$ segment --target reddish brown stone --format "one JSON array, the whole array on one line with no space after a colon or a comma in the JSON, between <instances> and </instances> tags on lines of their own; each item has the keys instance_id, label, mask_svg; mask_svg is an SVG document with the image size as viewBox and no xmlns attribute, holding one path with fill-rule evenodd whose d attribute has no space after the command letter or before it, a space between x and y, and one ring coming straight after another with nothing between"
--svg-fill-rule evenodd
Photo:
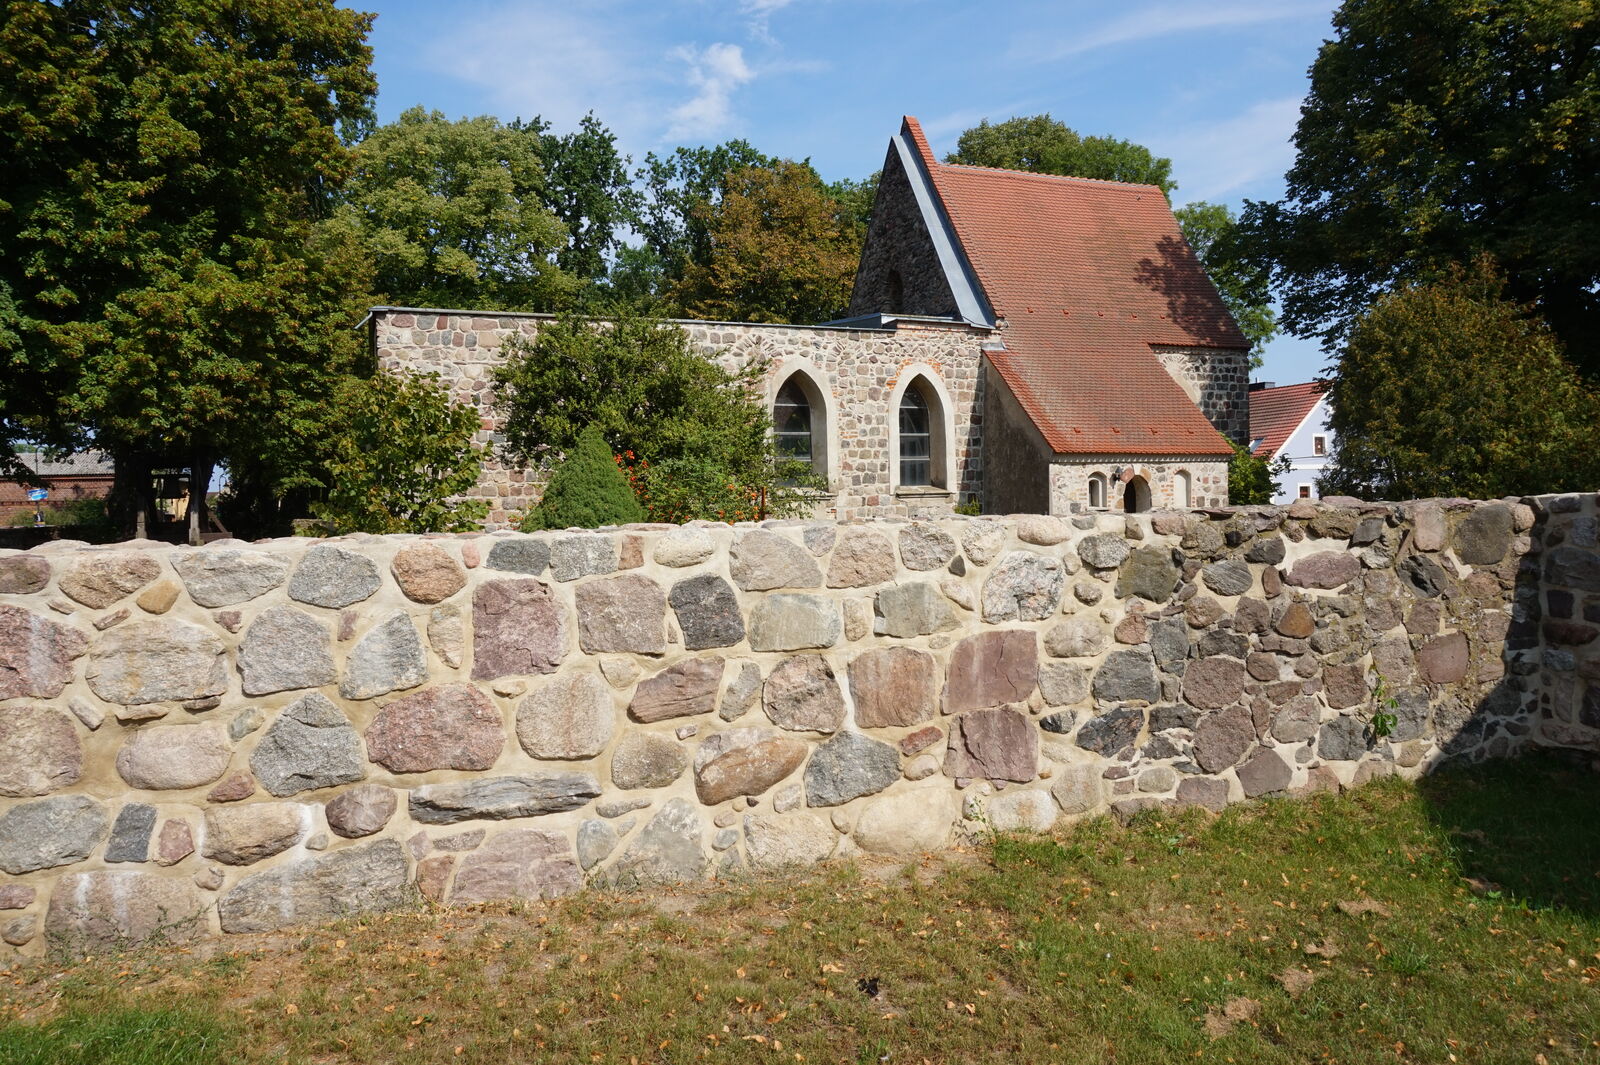
<instances>
[{"instance_id":1,"label":"reddish brown stone","mask_svg":"<svg viewBox=\"0 0 1600 1065\"><path fill-rule=\"evenodd\" d=\"M928 726L908 734L899 740L899 747L903 755L913 755L932 746L944 738L944 733L936 726Z\"/></svg>"},{"instance_id":2,"label":"reddish brown stone","mask_svg":"<svg viewBox=\"0 0 1600 1065\"><path fill-rule=\"evenodd\" d=\"M1263 595L1269 599L1277 597L1282 592L1282 583L1279 570L1273 566L1268 566L1263 569L1261 576Z\"/></svg>"},{"instance_id":3,"label":"reddish brown stone","mask_svg":"<svg viewBox=\"0 0 1600 1065\"><path fill-rule=\"evenodd\" d=\"M951 652L944 697L944 712L949 714L1025 701L1037 686L1038 670L1036 637L1032 631L1001 630L977 634L960 641Z\"/></svg>"},{"instance_id":4,"label":"reddish brown stone","mask_svg":"<svg viewBox=\"0 0 1600 1065\"><path fill-rule=\"evenodd\" d=\"M580 646L585 653L631 653L659 655L665 651L665 616L667 604L663 591L655 582L639 574L626 574L612 578L585 582L577 587L575 594Z\"/></svg>"},{"instance_id":5,"label":"reddish brown stone","mask_svg":"<svg viewBox=\"0 0 1600 1065\"><path fill-rule=\"evenodd\" d=\"M1201 807L1219 813L1226 807L1228 799L1227 781L1209 777L1190 776L1180 780L1175 797L1179 806Z\"/></svg>"},{"instance_id":6,"label":"reddish brown stone","mask_svg":"<svg viewBox=\"0 0 1600 1065\"><path fill-rule=\"evenodd\" d=\"M711 735L699 746L694 761L696 791L701 803L714 805L741 795L759 795L792 773L806 758L808 747L804 742L786 736L776 730L760 728L741 728Z\"/></svg>"},{"instance_id":7,"label":"reddish brown stone","mask_svg":"<svg viewBox=\"0 0 1600 1065\"><path fill-rule=\"evenodd\" d=\"M1418 668L1424 682L1434 684L1447 684L1457 682L1465 678L1470 662L1469 646L1465 635L1458 632L1439 637L1428 642L1417 652Z\"/></svg>"},{"instance_id":8,"label":"reddish brown stone","mask_svg":"<svg viewBox=\"0 0 1600 1065\"><path fill-rule=\"evenodd\" d=\"M442 905L446 897L451 875L454 869L456 858L450 855L442 855L424 859L416 864L416 882L419 893L429 901L437 905Z\"/></svg>"},{"instance_id":9,"label":"reddish brown stone","mask_svg":"<svg viewBox=\"0 0 1600 1065\"><path fill-rule=\"evenodd\" d=\"M1276 751L1263 748L1236 771L1246 798L1253 798L1287 789L1292 777L1292 770Z\"/></svg>"},{"instance_id":10,"label":"reddish brown stone","mask_svg":"<svg viewBox=\"0 0 1600 1065\"><path fill-rule=\"evenodd\" d=\"M1037 774L1038 752L1038 733L1028 718L1011 709L975 710L956 719L950 731L944 768L946 776L1020 782L1032 781Z\"/></svg>"},{"instance_id":11,"label":"reddish brown stone","mask_svg":"<svg viewBox=\"0 0 1600 1065\"><path fill-rule=\"evenodd\" d=\"M1360 562L1354 555L1336 551L1317 552L1296 562L1287 577L1286 582L1293 586L1323 589L1333 589L1341 587L1357 577L1360 572Z\"/></svg>"},{"instance_id":12,"label":"reddish brown stone","mask_svg":"<svg viewBox=\"0 0 1600 1065\"><path fill-rule=\"evenodd\" d=\"M59 694L73 675L73 661L85 654L89 639L81 632L17 607L0 606L0 700L22 697L53 698Z\"/></svg>"},{"instance_id":13,"label":"reddish brown stone","mask_svg":"<svg viewBox=\"0 0 1600 1065\"><path fill-rule=\"evenodd\" d=\"M1547 642L1571 646L1581 646L1593 642L1600 633L1596 628L1576 622L1551 619L1543 622L1543 632Z\"/></svg>"},{"instance_id":14,"label":"reddish brown stone","mask_svg":"<svg viewBox=\"0 0 1600 1065\"><path fill-rule=\"evenodd\" d=\"M230 633L237 633L242 625L242 611L229 609L216 612L214 619L216 623Z\"/></svg>"},{"instance_id":15,"label":"reddish brown stone","mask_svg":"<svg viewBox=\"0 0 1600 1065\"><path fill-rule=\"evenodd\" d=\"M1439 630L1442 613L1442 605L1436 600L1429 599L1420 601L1413 605L1405 623L1406 631L1412 635L1435 635Z\"/></svg>"},{"instance_id":16,"label":"reddish brown stone","mask_svg":"<svg viewBox=\"0 0 1600 1065\"><path fill-rule=\"evenodd\" d=\"M1245 708L1236 706L1219 712L1206 715L1196 724L1193 748L1195 760L1206 772L1219 772L1237 763L1249 749L1257 735L1252 715Z\"/></svg>"},{"instance_id":17,"label":"reddish brown stone","mask_svg":"<svg viewBox=\"0 0 1600 1065\"><path fill-rule=\"evenodd\" d=\"M830 664L821 655L799 655L783 661L768 676L763 687L763 710L774 724L791 731L833 732L843 725L846 708L838 682Z\"/></svg>"},{"instance_id":18,"label":"reddish brown stone","mask_svg":"<svg viewBox=\"0 0 1600 1065\"><path fill-rule=\"evenodd\" d=\"M685 660L639 683L628 712L636 721L648 723L680 717L710 713L715 710L718 691L725 666L724 660L719 655Z\"/></svg>"},{"instance_id":19,"label":"reddish brown stone","mask_svg":"<svg viewBox=\"0 0 1600 1065\"><path fill-rule=\"evenodd\" d=\"M856 725L863 728L900 727L918 724L932 719L937 711L939 677L937 663L931 655L910 648L894 647L868 651L856 657L848 666L848 679L856 710Z\"/></svg>"},{"instance_id":20,"label":"reddish brown stone","mask_svg":"<svg viewBox=\"0 0 1600 1065\"><path fill-rule=\"evenodd\" d=\"M1185 671L1182 688L1184 701L1202 709L1218 709L1237 701L1243 693L1246 676L1244 664L1238 660L1222 656L1214 656L1189 663Z\"/></svg>"},{"instance_id":21,"label":"reddish brown stone","mask_svg":"<svg viewBox=\"0 0 1600 1065\"><path fill-rule=\"evenodd\" d=\"M1136 614L1125 617L1116 626L1114 630L1114 637L1117 643L1129 645L1135 645L1149 642L1149 622L1143 615Z\"/></svg>"},{"instance_id":22,"label":"reddish brown stone","mask_svg":"<svg viewBox=\"0 0 1600 1065\"><path fill-rule=\"evenodd\" d=\"M437 544L424 542L410 544L398 551L391 565L391 571L402 592L413 601L428 604L438 603L461 590L466 581L466 575L460 564L445 550Z\"/></svg>"},{"instance_id":23,"label":"reddish brown stone","mask_svg":"<svg viewBox=\"0 0 1600 1065\"><path fill-rule=\"evenodd\" d=\"M520 828L502 832L488 841L483 847L462 859L449 898L454 905L478 903L499 899L549 899L573 893L582 888L582 877L571 845L563 834L528 828Z\"/></svg>"},{"instance_id":24,"label":"reddish brown stone","mask_svg":"<svg viewBox=\"0 0 1600 1065\"><path fill-rule=\"evenodd\" d=\"M158 835L154 861L161 866L171 866L181 861L195 851L191 826L187 821L180 819L170 819L164 823Z\"/></svg>"},{"instance_id":25,"label":"reddish brown stone","mask_svg":"<svg viewBox=\"0 0 1600 1065\"><path fill-rule=\"evenodd\" d=\"M1314 619L1308 607L1303 603L1296 602L1289 605L1275 626L1277 632L1284 636L1296 639L1309 638L1315 631Z\"/></svg>"},{"instance_id":26,"label":"reddish brown stone","mask_svg":"<svg viewBox=\"0 0 1600 1065\"><path fill-rule=\"evenodd\" d=\"M470 685L450 684L424 690L389 703L378 714L365 733L369 759L396 773L426 772L439 769L480 770L491 768L501 752L505 738L502 715L488 697Z\"/></svg>"},{"instance_id":27,"label":"reddish brown stone","mask_svg":"<svg viewBox=\"0 0 1600 1065\"><path fill-rule=\"evenodd\" d=\"M1368 694L1365 679L1366 671L1358 662L1344 665L1332 665L1325 667L1323 675L1325 695L1329 706L1334 709L1343 709L1360 705L1365 702Z\"/></svg>"},{"instance_id":28,"label":"reddish brown stone","mask_svg":"<svg viewBox=\"0 0 1600 1065\"><path fill-rule=\"evenodd\" d=\"M37 893L35 887L19 884L0 884L0 910L10 910L23 909L31 905L35 900Z\"/></svg>"},{"instance_id":29,"label":"reddish brown stone","mask_svg":"<svg viewBox=\"0 0 1600 1065\"><path fill-rule=\"evenodd\" d=\"M344 838L360 838L374 834L386 825L397 809L397 799L394 790L375 783L365 783L345 791L328 801L325 807L325 816L331 830Z\"/></svg>"},{"instance_id":30,"label":"reddish brown stone","mask_svg":"<svg viewBox=\"0 0 1600 1065\"><path fill-rule=\"evenodd\" d=\"M107 554L83 555L74 560L57 584L60 590L70 598L93 609L103 608L150 583L160 575L161 569L156 559L144 552L118 552Z\"/></svg>"},{"instance_id":31,"label":"reddish brown stone","mask_svg":"<svg viewBox=\"0 0 1600 1065\"><path fill-rule=\"evenodd\" d=\"M1251 677L1259 681L1266 682L1276 681L1280 674L1280 663L1276 655L1268 652L1253 652L1246 658L1246 667Z\"/></svg>"},{"instance_id":32,"label":"reddish brown stone","mask_svg":"<svg viewBox=\"0 0 1600 1065\"><path fill-rule=\"evenodd\" d=\"M0 708L0 769L0 796L21 797L44 795L77 782L82 775L83 755L74 720L65 713L48 707L24 705Z\"/></svg>"},{"instance_id":33,"label":"reddish brown stone","mask_svg":"<svg viewBox=\"0 0 1600 1065\"><path fill-rule=\"evenodd\" d=\"M627 534L622 537L619 554L618 569L623 570L637 569L643 565L643 537L636 534Z\"/></svg>"},{"instance_id":34,"label":"reddish brown stone","mask_svg":"<svg viewBox=\"0 0 1600 1065\"><path fill-rule=\"evenodd\" d=\"M230 775L213 787L206 797L208 802L221 803L240 801L253 795L257 789L256 781L250 772L240 771Z\"/></svg>"},{"instance_id":35,"label":"reddish brown stone","mask_svg":"<svg viewBox=\"0 0 1600 1065\"><path fill-rule=\"evenodd\" d=\"M463 541L461 545L461 555L462 561L466 568L471 569L479 567L481 563L481 555L478 545L470 541Z\"/></svg>"},{"instance_id":36,"label":"reddish brown stone","mask_svg":"<svg viewBox=\"0 0 1600 1065\"><path fill-rule=\"evenodd\" d=\"M564 612L546 584L534 579L487 580L475 590L473 598L473 679L491 679L510 675L554 672L568 651L567 623Z\"/></svg>"}]
</instances>

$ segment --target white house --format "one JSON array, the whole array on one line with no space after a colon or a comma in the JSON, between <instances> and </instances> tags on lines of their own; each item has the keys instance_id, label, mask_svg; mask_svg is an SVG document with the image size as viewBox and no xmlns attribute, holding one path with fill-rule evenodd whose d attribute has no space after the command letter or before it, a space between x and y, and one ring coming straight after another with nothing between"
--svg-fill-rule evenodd
<instances>
[{"instance_id":1,"label":"white house","mask_svg":"<svg viewBox=\"0 0 1600 1065\"><path fill-rule=\"evenodd\" d=\"M1286 504L1298 499L1318 499L1317 480L1330 460L1334 436L1327 425L1328 405L1324 394L1325 382L1315 381L1277 387L1270 383L1252 383L1249 387L1250 451L1272 464L1282 458L1289 461L1289 471L1280 477L1281 490L1272 501L1277 504Z\"/></svg>"}]
</instances>

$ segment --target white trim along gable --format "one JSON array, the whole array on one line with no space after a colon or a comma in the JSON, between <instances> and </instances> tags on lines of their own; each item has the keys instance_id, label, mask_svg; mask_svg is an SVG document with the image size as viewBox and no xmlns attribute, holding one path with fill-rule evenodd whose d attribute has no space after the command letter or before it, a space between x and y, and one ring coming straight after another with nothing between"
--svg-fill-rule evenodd
<instances>
[{"instance_id":1,"label":"white trim along gable","mask_svg":"<svg viewBox=\"0 0 1600 1065\"><path fill-rule=\"evenodd\" d=\"M969 323L991 328L995 327L995 317L959 244L921 157L908 132L903 130L892 139L939 259L940 264L956 301L956 308L961 318Z\"/></svg>"}]
</instances>

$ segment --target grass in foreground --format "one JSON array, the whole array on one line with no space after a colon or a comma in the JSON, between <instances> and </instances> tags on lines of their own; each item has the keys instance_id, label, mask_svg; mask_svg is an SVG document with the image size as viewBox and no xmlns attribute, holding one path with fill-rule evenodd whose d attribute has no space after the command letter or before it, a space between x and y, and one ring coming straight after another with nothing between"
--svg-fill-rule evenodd
<instances>
[{"instance_id":1,"label":"grass in foreground","mask_svg":"<svg viewBox=\"0 0 1600 1065\"><path fill-rule=\"evenodd\" d=\"M1350 795L1234 808L1221 817L1148 815L1126 830L1095 821L1053 839L999 838L980 862L947 862L893 869L843 867L649 897L592 893L546 905L384 916L321 928L288 943L259 942L210 957L141 954L0 972L0 1062L732 1062L1170 1062L1600 1062L1600 776L1569 761L1533 759L1433 777L1417 786L1387 781ZM147 1035L105 1038L118 1025Z\"/></svg>"}]
</instances>

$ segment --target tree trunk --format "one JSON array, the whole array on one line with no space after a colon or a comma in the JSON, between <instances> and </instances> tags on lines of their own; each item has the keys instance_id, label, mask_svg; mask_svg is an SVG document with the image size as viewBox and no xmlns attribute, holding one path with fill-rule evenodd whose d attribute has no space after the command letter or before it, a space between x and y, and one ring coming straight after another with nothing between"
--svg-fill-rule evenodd
<instances>
[{"instance_id":1,"label":"tree trunk","mask_svg":"<svg viewBox=\"0 0 1600 1065\"><path fill-rule=\"evenodd\" d=\"M116 523L123 536L142 539L148 535L151 488L151 461L147 453L135 452L113 452L114 474L112 491L107 501L108 513Z\"/></svg>"},{"instance_id":2,"label":"tree trunk","mask_svg":"<svg viewBox=\"0 0 1600 1065\"><path fill-rule=\"evenodd\" d=\"M200 546L207 524L207 494L214 464L209 454L202 452L195 452L191 459L188 514L188 543L193 546Z\"/></svg>"}]
</instances>

